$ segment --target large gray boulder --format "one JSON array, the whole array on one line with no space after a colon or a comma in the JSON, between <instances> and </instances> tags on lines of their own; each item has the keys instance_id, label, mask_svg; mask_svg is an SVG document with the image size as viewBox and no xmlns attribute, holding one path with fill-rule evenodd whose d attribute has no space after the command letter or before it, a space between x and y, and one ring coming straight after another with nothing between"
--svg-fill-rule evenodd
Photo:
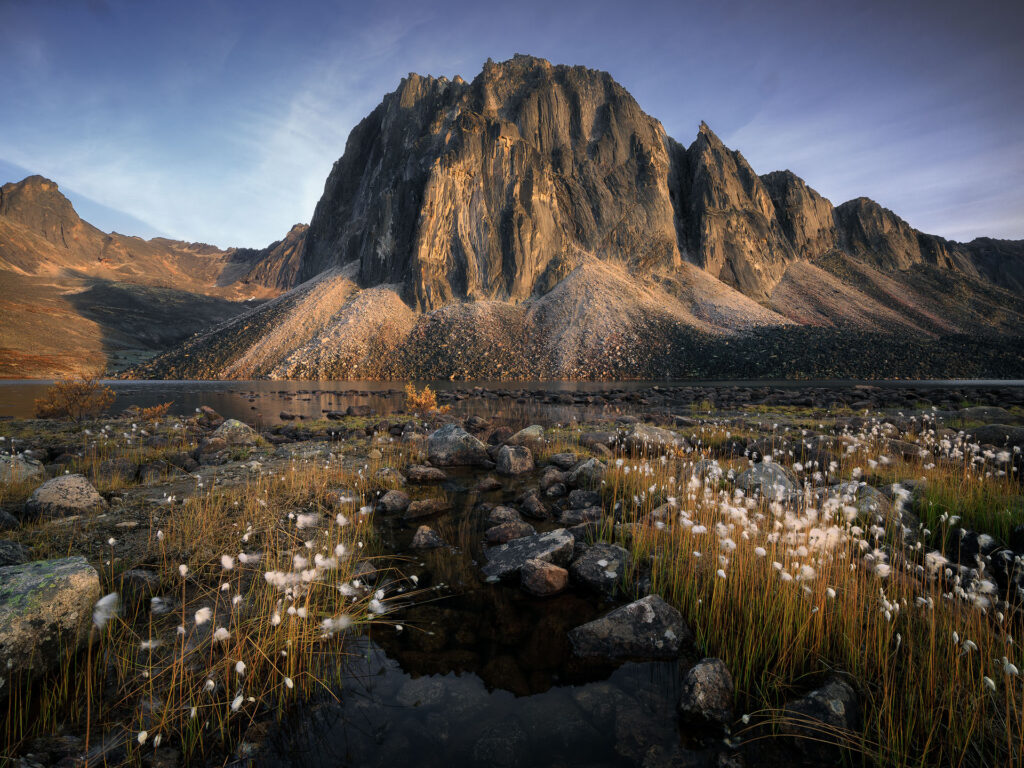
<instances>
[{"instance_id":1,"label":"large gray boulder","mask_svg":"<svg viewBox=\"0 0 1024 768\"><path fill-rule=\"evenodd\" d=\"M24 546L17 541L9 540L0 540L0 567L22 564L28 560L28 552Z\"/></svg>"},{"instance_id":2,"label":"large gray boulder","mask_svg":"<svg viewBox=\"0 0 1024 768\"><path fill-rule=\"evenodd\" d=\"M224 440L228 445L239 446L249 446L256 445L260 439L258 433L246 424L236 419L227 419L212 433L211 438L219 438Z\"/></svg>"},{"instance_id":3,"label":"large gray boulder","mask_svg":"<svg viewBox=\"0 0 1024 768\"><path fill-rule=\"evenodd\" d=\"M505 441L505 445L516 446L528 446L537 444L544 440L544 430L542 426L538 425L531 425L517 432Z\"/></svg>"},{"instance_id":4,"label":"large gray boulder","mask_svg":"<svg viewBox=\"0 0 1024 768\"><path fill-rule=\"evenodd\" d=\"M569 639L575 654L579 657L663 659L677 658L682 642L692 640L692 634L679 612L658 596L651 595L614 610L602 617L569 631Z\"/></svg>"},{"instance_id":5,"label":"large gray boulder","mask_svg":"<svg viewBox=\"0 0 1024 768\"><path fill-rule=\"evenodd\" d=\"M44 472L43 465L37 460L19 455L1 454L0 459L0 483L4 484L21 481L39 479L43 478Z\"/></svg>"},{"instance_id":6,"label":"large gray boulder","mask_svg":"<svg viewBox=\"0 0 1024 768\"><path fill-rule=\"evenodd\" d=\"M736 478L735 487L744 491L749 495L758 492L763 497L774 499L781 495L785 495L797 489L797 480L790 470L774 462L763 462L756 464L743 472Z\"/></svg>"},{"instance_id":7,"label":"large gray boulder","mask_svg":"<svg viewBox=\"0 0 1024 768\"><path fill-rule=\"evenodd\" d=\"M833 735L836 741L843 732L855 737L860 733L862 712L858 694L848 682L838 677L831 677L823 685L800 698L785 705L783 713L788 722L782 731L793 738L793 743L806 758L819 764L831 763L838 760L840 750L826 739L822 739L823 732Z\"/></svg>"},{"instance_id":8,"label":"large gray boulder","mask_svg":"<svg viewBox=\"0 0 1024 768\"><path fill-rule=\"evenodd\" d=\"M59 476L47 481L33 492L24 507L26 518L59 518L105 511L107 503L88 480L81 474Z\"/></svg>"},{"instance_id":9,"label":"large gray boulder","mask_svg":"<svg viewBox=\"0 0 1024 768\"><path fill-rule=\"evenodd\" d=\"M40 561L0 568L0 669L21 669L41 673L51 669L63 659L62 651L79 647L89 635L91 612L100 595L99 575L82 556ZM0 698L6 697L5 675L0 675Z\"/></svg>"},{"instance_id":10,"label":"large gray boulder","mask_svg":"<svg viewBox=\"0 0 1024 768\"><path fill-rule=\"evenodd\" d=\"M503 445L498 452L496 459L496 468L498 473L511 476L523 474L530 472L534 469L534 463L531 451L527 447L519 445Z\"/></svg>"},{"instance_id":11,"label":"large gray boulder","mask_svg":"<svg viewBox=\"0 0 1024 768\"><path fill-rule=\"evenodd\" d=\"M590 488L597 487L604 478L608 468L599 460L595 458L591 458L573 469L569 474L568 481L570 485Z\"/></svg>"},{"instance_id":12,"label":"large gray boulder","mask_svg":"<svg viewBox=\"0 0 1024 768\"><path fill-rule=\"evenodd\" d=\"M722 725L727 725L732 721L734 702L734 686L730 671L722 660L717 658L704 658L692 667L685 675L682 683L679 710L684 717L712 722Z\"/></svg>"},{"instance_id":13,"label":"large gray boulder","mask_svg":"<svg viewBox=\"0 0 1024 768\"><path fill-rule=\"evenodd\" d=\"M490 579L504 579L516 576L527 560L536 559L562 566L567 564L572 555L575 541L573 536L564 529L557 530L516 539L502 545L493 547L484 552L488 562L482 567L483 574Z\"/></svg>"},{"instance_id":14,"label":"large gray boulder","mask_svg":"<svg viewBox=\"0 0 1024 768\"><path fill-rule=\"evenodd\" d=\"M991 424L968 430L969 437L975 442L981 444L988 444L1003 448L1017 446L1024 449L1024 427L999 424Z\"/></svg>"},{"instance_id":15,"label":"large gray boulder","mask_svg":"<svg viewBox=\"0 0 1024 768\"><path fill-rule=\"evenodd\" d=\"M669 430L642 423L634 423L623 439L623 444L628 451L637 454L660 454L671 448L688 448L688 443L684 438Z\"/></svg>"},{"instance_id":16,"label":"large gray boulder","mask_svg":"<svg viewBox=\"0 0 1024 768\"><path fill-rule=\"evenodd\" d=\"M467 432L457 424L448 424L430 434L427 440L428 457L430 462L436 466L462 466L485 465L490 463L486 445L478 439Z\"/></svg>"}]
</instances>

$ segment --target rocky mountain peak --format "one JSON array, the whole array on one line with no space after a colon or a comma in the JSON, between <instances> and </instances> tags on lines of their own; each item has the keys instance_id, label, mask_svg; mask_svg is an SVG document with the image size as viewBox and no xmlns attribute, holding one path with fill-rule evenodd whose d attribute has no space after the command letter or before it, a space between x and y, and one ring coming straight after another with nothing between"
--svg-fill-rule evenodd
<instances>
[{"instance_id":1,"label":"rocky mountain peak","mask_svg":"<svg viewBox=\"0 0 1024 768\"><path fill-rule=\"evenodd\" d=\"M71 203L60 191L57 183L39 175L32 175L19 182L8 183L0 187L0 215L26 227L55 245L68 247L72 231L82 227L83 223Z\"/></svg>"}]
</instances>

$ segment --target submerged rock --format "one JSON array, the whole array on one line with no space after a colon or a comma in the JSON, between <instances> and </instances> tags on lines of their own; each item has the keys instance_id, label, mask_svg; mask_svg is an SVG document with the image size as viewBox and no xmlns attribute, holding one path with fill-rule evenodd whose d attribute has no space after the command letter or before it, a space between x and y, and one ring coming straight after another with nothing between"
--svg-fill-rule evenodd
<instances>
[{"instance_id":1,"label":"submerged rock","mask_svg":"<svg viewBox=\"0 0 1024 768\"><path fill-rule=\"evenodd\" d=\"M379 509L388 514L397 514L405 512L410 504L410 498L408 494L398 490L391 490L384 494L378 502Z\"/></svg>"},{"instance_id":2,"label":"submerged rock","mask_svg":"<svg viewBox=\"0 0 1024 768\"><path fill-rule=\"evenodd\" d=\"M447 474L442 470L436 467L421 465L411 465L404 471L409 482L416 483L421 483L440 482L447 479Z\"/></svg>"},{"instance_id":3,"label":"submerged rock","mask_svg":"<svg viewBox=\"0 0 1024 768\"><path fill-rule=\"evenodd\" d=\"M532 535L536 533L535 528L524 521L512 521L498 524L490 528L485 531L485 540L490 544L504 544L510 541Z\"/></svg>"},{"instance_id":4,"label":"submerged rock","mask_svg":"<svg viewBox=\"0 0 1024 768\"><path fill-rule=\"evenodd\" d=\"M502 579L511 577L517 574L527 560L536 559L561 565L566 565L573 552L574 538L564 528L521 538L484 551L488 562L484 565L482 570L485 577Z\"/></svg>"},{"instance_id":5,"label":"submerged rock","mask_svg":"<svg viewBox=\"0 0 1024 768\"><path fill-rule=\"evenodd\" d=\"M411 545L412 549L432 549L442 547L446 544L437 533L431 528L425 525L420 525L413 538Z\"/></svg>"},{"instance_id":6,"label":"submerged rock","mask_svg":"<svg viewBox=\"0 0 1024 768\"><path fill-rule=\"evenodd\" d=\"M676 658L683 642L692 640L691 632L678 611L656 595L651 595L614 610L602 617L569 631L569 639L575 654L581 657L665 659Z\"/></svg>"},{"instance_id":7,"label":"submerged rock","mask_svg":"<svg viewBox=\"0 0 1024 768\"><path fill-rule=\"evenodd\" d=\"M34 674L48 671L63 660L63 651L79 646L88 637L92 610L100 595L99 575L82 556L40 561L0 568L0 669L31 670ZM6 697L5 676L0 676L0 697Z\"/></svg>"},{"instance_id":8,"label":"submerged rock","mask_svg":"<svg viewBox=\"0 0 1024 768\"><path fill-rule=\"evenodd\" d=\"M25 505L25 513L27 517L57 518L98 512L106 509L107 503L88 480L82 475L75 474L61 476L51 479L35 490Z\"/></svg>"},{"instance_id":9,"label":"submerged rock","mask_svg":"<svg viewBox=\"0 0 1024 768\"><path fill-rule=\"evenodd\" d=\"M404 519L416 519L431 516L451 509L451 504L447 499L441 498L432 498L422 500L412 501L407 507L404 514Z\"/></svg>"}]
</instances>

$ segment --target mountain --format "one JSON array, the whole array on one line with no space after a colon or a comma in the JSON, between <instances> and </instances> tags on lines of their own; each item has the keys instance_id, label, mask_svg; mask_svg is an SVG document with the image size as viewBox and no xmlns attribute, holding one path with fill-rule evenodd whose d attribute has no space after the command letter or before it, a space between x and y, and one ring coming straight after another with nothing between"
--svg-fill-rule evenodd
<instances>
[{"instance_id":1,"label":"mountain","mask_svg":"<svg viewBox=\"0 0 1024 768\"><path fill-rule=\"evenodd\" d=\"M341 158L334 164L308 229L289 233L261 273L267 284L290 290L152 360L131 375L166 377L431 378L579 378L801 376L943 377L1024 375L1024 241L976 240L965 245L920 232L875 202L863 197L835 206L788 170L759 175L703 122L689 147L672 139L609 74L519 55L503 63L488 61L473 82L409 75L351 132Z\"/></svg>"},{"instance_id":2,"label":"mountain","mask_svg":"<svg viewBox=\"0 0 1024 768\"><path fill-rule=\"evenodd\" d=\"M517 55L507 62L487 62L473 81L410 75L354 128L330 173L308 228L300 225L266 249L208 253L203 246L178 244L173 251L207 293L228 298L255 291L270 300L228 317L130 371L129 375L159 377L442 378L618 378L790 376L955 377L1024 375L1024 241L977 240L961 244L921 232L867 197L834 205L788 170L758 175L740 152L730 149L703 122L689 147L675 140L607 73ZM35 213L31 229L51 246L68 245L66 229ZM154 266L147 275L175 274Z\"/></svg>"},{"instance_id":3,"label":"mountain","mask_svg":"<svg viewBox=\"0 0 1024 768\"><path fill-rule=\"evenodd\" d=\"M268 263L280 258L278 251L221 250L209 245L158 238L148 240L102 231L81 219L55 183L38 175L0 187L0 377L48 377L118 368L173 346L210 325L236 315L251 306L244 301L269 297L281 292L271 281Z\"/></svg>"}]
</instances>

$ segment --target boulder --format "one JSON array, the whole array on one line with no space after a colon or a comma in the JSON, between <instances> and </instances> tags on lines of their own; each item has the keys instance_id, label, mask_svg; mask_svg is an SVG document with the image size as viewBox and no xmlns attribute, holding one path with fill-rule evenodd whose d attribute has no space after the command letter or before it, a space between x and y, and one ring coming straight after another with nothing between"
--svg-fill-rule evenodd
<instances>
[{"instance_id":1,"label":"boulder","mask_svg":"<svg viewBox=\"0 0 1024 768\"><path fill-rule=\"evenodd\" d=\"M997 424L978 427L968 431L969 438L980 444L989 444L1001 448L1017 446L1024 450L1024 427Z\"/></svg>"},{"instance_id":2,"label":"boulder","mask_svg":"<svg viewBox=\"0 0 1024 768\"><path fill-rule=\"evenodd\" d=\"M378 501L378 507L384 512L388 514L398 514L406 511L410 504L410 498L408 494L398 490L391 490L384 494Z\"/></svg>"},{"instance_id":3,"label":"boulder","mask_svg":"<svg viewBox=\"0 0 1024 768\"><path fill-rule=\"evenodd\" d=\"M574 537L563 528L548 532L524 537L486 550L484 554L488 561L482 570L485 577L502 579L516 576L527 560L536 559L561 565L567 564L572 555L574 544Z\"/></svg>"},{"instance_id":4,"label":"boulder","mask_svg":"<svg viewBox=\"0 0 1024 768\"><path fill-rule=\"evenodd\" d=\"M623 444L628 451L637 454L659 454L670 448L685 448L689 447L685 439L672 431L642 423L634 423L623 439Z\"/></svg>"},{"instance_id":5,"label":"boulder","mask_svg":"<svg viewBox=\"0 0 1024 768\"><path fill-rule=\"evenodd\" d=\"M438 534L428 526L422 525L418 527L411 544L412 549L432 549L444 546L444 542Z\"/></svg>"},{"instance_id":6,"label":"boulder","mask_svg":"<svg viewBox=\"0 0 1024 768\"><path fill-rule=\"evenodd\" d=\"M234 419L227 419L212 433L211 439L223 439L227 445L234 446L251 446L256 445L259 441L259 435L250 427L241 421Z\"/></svg>"},{"instance_id":7,"label":"boulder","mask_svg":"<svg viewBox=\"0 0 1024 768\"><path fill-rule=\"evenodd\" d=\"M734 697L734 686L730 671L724 662L717 658L703 658L688 671L682 681L679 709L682 715L687 718L708 721L724 726L728 725L733 720Z\"/></svg>"},{"instance_id":8,"label":"boulder","mask_svg":"<svg viewBox=\"0 0 1024 768\"><path fill-rule=\"evenodd\" d=\"M422 465L411 465L405 469L405 474L409 482L416 483L421 483L440 482L447 479L447 474L441 469L434 467Z\"/></svg>"},{"instance_id":9,"label":"boulder","mask_svg":"<svg viewBox=\"0 0 1024 768\"><path fill-rule=\"evenodd\" d=\"M596 543L584 549L582 554L575 558L570 566L569 571L573 580L603 594L609 595L616 591L632 558L629 552L618 545L603 543ZM598 507L598 520L601 513Z\"/></svg>"},{"instance_id":10,"label":"boulder","mask_svg":"<svg viewBox=\"0 0 1024 768\"><path fill-rule=\"evenodd\" d=\"M501 489L503 486L500 480L492 476L488 475L480 479L476 486L476 491L480 493L485 493Z\"/></svg>"},{"instance_id":11,"label":"boulder","mask_svg":"<svg viewBox=\"0 0 1024 768\"><path fill-rule=\"evenodd\" d=\"M578 489L569 493L568 500L570 507L576 509L580 509L595 506L601 505L601 495L594 491L582 489Z\"/></svg>"},{"instance_id":12,"label":"boulder","mask_svg":"<svg viewBox=\"0 0 1024 768\"><path fill-rule=\"evenodd\" d=\"M0 568L0 669L32 670L36 674L50 670L64 659L62 651L80 646L88 636L94 604L101 597L99 575L82 556L39 561ZM6 696L4 682L7 676L0 676L0 697Z\"/></svg>"},{"instance_id":13,"label":"boulder","mask_svg":"<svg viewBox=\"0 0 1024 768\"><path fill-rule=\"evenodd\" d=\"M522 518L518 511L511 507L498 505L492 508L487 512L486 522L492 525L499 525L505 523L513 523L522 522Z\"/></svg>"},{"instance_id":14,"label":"boulder","mask_svg":"<svg viewBox=\"0 0 1024 768\"><path fill-rule=\"evenodd\" d=\"M756 464L743 472L736 478L735 488L745 491L749 496L758 491L762 497L775 499L781 494L787 494L797 489L797 480L790 470L774 462L763 462Z\"/></svg>"},{"instance_id":15,"label":"boulder","mask_svg":"<svg viewBox=\"0 0 1024 768\"><path fill-rule=\"evenodd\" d=\"M525 516L539 520L547 519L549 515L548 509L540 498L537 489L529 489L520 496L517 500Z\"/></svg>"},{"instance_id":16,"label":"boulder","mask_svg":"<svg viewBox=\"0 0 1024 768\"><path fill-rule=\"evenodd\" d=\"M602 519L603 511L601 507L597 506L582 508L572 508L564 510L559 514L558 519L559 524L569 527L587 523L597 523Z\"/></svg>"},{"instance_id":17,"label":"boulder","mask_svg":"<svg viewBox=\"0 0 1024 768\"><path fill-rule=\"evenodd\" d=\"M530 472L534 469L534 461L529 448L519 445L509 445L505 444L497 453L496 464L497 473L505 475L518 475Z\"/></svg>"},{"instance_id":18,"label":"boulder","mask_svg":"<svg viewBox=\"0 0 1024 768\"><path fill-rule=\"evenodd\" d=\"M431 516L451 509L451 504L446 498L430 498L420 500L412 501L405 510L404 518L410 520Z\"/></svg>"},{"instance_id":19,"label":"boulder","mask_svg":"<svg viewBox=\"0 0 1024 768\"><path fill-rule=\"evenodd\" d=\"M821 730L852 732L855 736L861 729L861 708L859 698L854 688L843 679L833 676L822 685L784 707L783 715L789 715L793 719L784 726L784 732L793 738L794 745L807 759L817 764L834 763L840 758L839 749L833 744L821 740ZM808 719L819 722L821 726L807 724Z\"/></svg>"},{"instance_id":20,"label":"boulder","mask_svg":"<svg viewBox=\"0 0 1024 768\"><path fill-rule=\"evenodd\" d=\"M553 465L559 469L564 470L571 470L577 463L577 454L566 452L551 455L548 460Z\"/></svg>"},{"instance_id":21,"label":"boulder","mask_svg":"<svg viewBox=\"0 0 1024 768\"><path fill-rule=\"evenodd\" d=\"M575 654L581 657L599 657L609 659L635 658L644 659L676 659L683 641L692 641L692 633L677 610L656 595L650 595L639 600L614 610L602 617L569 631L569 639Z\"/></svg>"},{"instance_id":22,"label":"boulder","mask_svg":"<svg viewBox=\"0 0 1024 768\"><path fill-rule=\"evenodd\" d=\"M569 575L567 570L555 564L538 559L531 559L526 561L520 571L521 579L521 585L524 591L537 596L546 596L556 594L565 590L568 585Z\"/></svg>"},{"instance_id":23,"label":"boulder","mask_svg":"<svg viewBox=\"0 0 1024 768\"><path fill-rule=\"evenodd\" d=\"M20 521L5 510L0 509L0 531L17 529L20 525Z\"/></svg>"},{"instance_id":24,"label":"boulder","mask_svg":"<svg viewBox=\"0 0 1024 768\"><path fill-rule=\"evenodd\" d=\"M3 567L25 563L28 559L28 552L24 546L18 542L11 540L0 540L0 567Z\"/></svg>"},{"instance_id":25,"label":"boulder","mask_svg":"<svg viewBox=\"0 0 1024 768\"><path fill-rule=\"evenodd\" d=\"M546 492L549 488L555 485L563 485L568 477L567 473L553 466L547 466L541 475L539 485L541 490Z\"/></svg>"},{"instance_id":26,"label":"boulder","mask_svg":"<svg viewBox=\"0 0 1024 768\"><path fill-rule=\"evenodd\" d=\"M20 455L1 454L0 459L0 483L4 484L21 481L42 479L44 475L44 467L38 460Z\"/></svg>"},{"instance_id":27,"label":"boulder","mask_svg":"<svg viewBox=\"0 0 1024 768\"><path fill-rule=\"evenodd\" d=\"M118 590L121 597L122 604L126 606L146 605L159 590L161 581L159 574L154 570L143 568L135 568L123 572L120 577Z\"/></svg>"},{"instance_id":28,"label":"boulder","mask_svg":"<svg viewBox=\"0 0 1024 768\"><path fill-rule=\"evenodd\" d=\"M427 441L428 457L431 463L437 466L472 466L489 465L489 460L486 445L456 424L447 424L429 435Z\"/></svg>"},{"instance_id":29,"label":"boulder","mask_svg":"<svg viewBox=\"0 0 1024 768\"><path fill-rule=\"evenodd\" d=\"M36 489L25 504L25 513L27 517L57 518L98 512L106 509L107 503L88 480L81 474L59 476L48 481Z\"/></svg>"},{"instance_id":30,"label":"boulder","mask_svg":"<svg viewBox=\"0 0 1024 768\"><path fill-rule=\"evenodd\" d=\"M504 441L506 445L515 446L526 446L538 443L544 441L544 430L542 426L538 425L531 425L517 432Z\"/></svg>"},{"instance_id":31,"label":"boulder","mask_svg":"<svg viewBox=\"0 0 1024 768\"><path fill-rule=\"evenodd\" d=\"M599 460L595 458L591 458L574 468L570 473L568 479L568 484L573 486L594 488L598 486L604 478L608 468Z\"/></svg>"},{"instance_id":32,"label":"boulder","mask_svg":"<svg viewBox=\"0 0 1024 768\"><path fill-rule=\"evenodd\" d=\"M535 529L527 523L522 521L514 522L501 523L490 528L485 531L485 539L488 544L504 544L510 541L533 535L536 533Z\"/></svg>"}]
</instances>

